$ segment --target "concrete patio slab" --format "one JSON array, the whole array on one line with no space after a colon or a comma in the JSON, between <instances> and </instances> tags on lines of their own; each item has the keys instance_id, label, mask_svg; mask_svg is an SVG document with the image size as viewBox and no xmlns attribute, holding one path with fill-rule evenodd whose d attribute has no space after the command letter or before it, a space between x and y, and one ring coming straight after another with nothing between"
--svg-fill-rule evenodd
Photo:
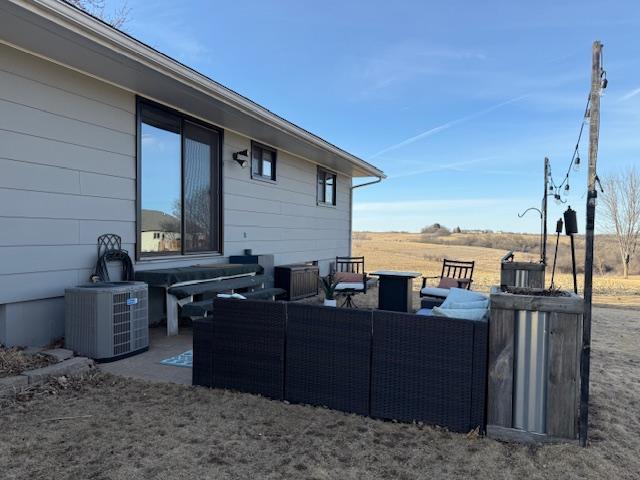
<instances>
[{"instance_id":1,"label":"concrete patio slab","mask_svg":"<svg viewBox=\"0 0 640 480\"><path fill-rule=\"evenodd\" d=\"M179 335L166 337L166 327L153 327L149 329L150 341L149 351L114 362L98 364L98 368L102 371L116 375L161 383L174 383L192 385L192 369L160 364L160 361L192 349L192 330L181 326Z\"/></svg>"}]
</instances>

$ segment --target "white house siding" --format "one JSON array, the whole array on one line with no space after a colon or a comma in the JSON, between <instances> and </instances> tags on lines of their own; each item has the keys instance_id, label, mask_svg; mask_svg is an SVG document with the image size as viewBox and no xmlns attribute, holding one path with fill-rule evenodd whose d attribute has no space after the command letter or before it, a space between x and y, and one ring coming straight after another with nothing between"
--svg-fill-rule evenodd
<instances>
[{"instance_id":1,"label":"white house siding","mask_svg":"<svg viewBox=\"0 0 640 480\"><path fill-rule=\"evenodd\" d=\"M350 212L349 190L351 178L338 175L336 207L317 206L316 199L317 166L281 151L277 153L276 183L251 179L249 166L243 169L232 158L232 153L250 148L250 139L230 132L225 132L223 155L224 161L224 195L225 217L224 225L225 255L241 254L247 247L259 254L274 254L275 265L316 260L326 269L329 261L339 255L348 255L350 246L349 230Z\"/></svg>"},{"instance_id":2,"label":"white house siding","mask_svg":"<svg viewBox=\"0 0 640 480\"><path fill-rule=\"evenodd\" d=\"M103 233L118 233L133 257L135 247L135 94L5 45L0 44L0 343L42 344L63 333L62 297L65 288L88 280L96 259L96 238ZM276 265L318 259L325 270L332 257L349 253L350 177L339 175L336 208L316 206L316 165L279 150L276 184L250 179L250 168L242 169L231 157L233 152L250 148L250 139L225 130L224 139L224 256L239 254L249 247L256 253L274 253ZM203 263L202 256L182 259L137 262L136 269ZM220 257L206 257L204 261L226 261Z\"/></svg>"}]
</instances>

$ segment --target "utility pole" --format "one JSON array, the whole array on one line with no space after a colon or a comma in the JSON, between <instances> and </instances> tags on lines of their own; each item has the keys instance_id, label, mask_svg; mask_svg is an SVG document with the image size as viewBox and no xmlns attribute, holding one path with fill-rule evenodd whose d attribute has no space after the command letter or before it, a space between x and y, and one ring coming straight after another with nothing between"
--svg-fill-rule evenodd
<instances>
[{"instance_id":1,"label":"utility pole","mask_svg":"<svg viewBox=\"0 0 640 480\"><path fill-rule=\"evenodd\" d=\"M542 227L543 231L542 236L541 255L541 259L542 263L546 266L547 260L546 249L547 251L547 213L548 189L549 167L549 160L546 156L544 159L544 187L542 207Z\"/></svg>"},{"instance_id":2,"label":"utility pole","mask_svg":"<svg viewBox=\"0 0 640 480\"><path fill-rule=\"evenodd\" d=\"M594 41L592 49L592 68L589 115L590 119L589 141L588 178L588 187L586 209L586 228L585 233L586 241L585 258L584 291L583 335L580 367L581 383L580 412L580 445L584 447L587 445L588 433L588 414L590 363L591 330L592 310L592 286L594 247L595 211L597 194L596 185L597 177L596 170L600 121L600 98L602 86L602 77L603 71L601 63L602 57L602 44L598 41Z\"/></svg>"}]
</instances>

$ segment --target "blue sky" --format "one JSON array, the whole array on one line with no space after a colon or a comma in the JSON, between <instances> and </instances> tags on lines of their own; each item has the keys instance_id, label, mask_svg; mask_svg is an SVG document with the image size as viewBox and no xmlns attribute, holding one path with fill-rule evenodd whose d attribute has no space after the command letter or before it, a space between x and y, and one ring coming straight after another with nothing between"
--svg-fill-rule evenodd
<instances>
[{"instance_id":1,"label":"blue sky","mask_svg":"<svg viewBox=\"0 0 640 480\"><path fill-rule=\"evenodd\" d=\"M540 222L534 213L519 219L516 213L541 202L543 157L550 157L555 178L562 181L577 138L589 88L592 41L602 40L609 85L603 98L599 175L637 163L640 139L640 2L564 1L515 2L339 1L156 1L128 0L132 16L126 28L130 34L252 99L280 115L383 169L390 178L377 185L357 190L354 199L354 229L418 231L422 226L437 222L453 227L538 232ZM585 167L571 176L568 203L584 218ZM550 203L551 228L565 207ZM587 158L587 134L579 148L584 165ZM107 4L117 7L119 0Z\"/></svg>"}]
</instances>

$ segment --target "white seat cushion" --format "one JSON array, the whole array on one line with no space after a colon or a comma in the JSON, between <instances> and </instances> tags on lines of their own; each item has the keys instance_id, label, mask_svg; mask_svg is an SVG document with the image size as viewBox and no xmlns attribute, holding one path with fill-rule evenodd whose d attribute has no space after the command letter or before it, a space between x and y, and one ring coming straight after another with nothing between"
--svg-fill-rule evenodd
<instances>
[{"instance_id":1,"label":"white seat cushion","mask_svg":"<svg viewBox=\"0 0 640 480\"><path fill-rule=\"evenodd\" d=\"M430 316L432 315L432 309L428 308L420 308L416 313L417 315Z\"/></svg>"},{"instance_id":2,"label":"white seat cushion","mask_svg":"<svg viewBox=\"0 0 640 480\"><path fill-rule=\"evenodd\" d=\"M361 290L363 291L365 287L363 283L364 282L341 282L336 285L335 289L336 291L347 290L356 290L360 291Z\"/></svg>"},{"instance_id":3,"label":"white seat cushion","mask_svg":"<svg viewBox=\"0 0 640 480\"><path fill-rule=\"evenodd\" d=\"M246 299L246 297L240 294L236 293L230 294L225 294L221 293L216 295L219 298L227 298L242 299Z\"/></svg>"},{"instance_id":4,"label":"white seat cushion","mask_svg":"<svg viewBox=\"0 0 640 480\"><path fill-rule=\"evenodd\" d=\"M426 287L421 289L421 294L424 296L443 298L447 297L450 291L450 289L446 288L430 287Z\"/></svg>"},{"instance_id":5,"label":"white seat cushion","mask_svg":"<svg viewBox=\"0 0 640 480\"><path fill-rule=\"evenodd\" d=\"M451 288L445 300L440 307L443 308L450 308L450 304L464 303L487 300L487 296L480 293L464 289L458 288Z\"/></svg>"},{"instance_id":6,"label":"white seat cushion","mask_svg":"<svg viewBox=\"0 0 640 480\"><path fill-rule=\"evenodd\" d=\"M479 321L486 320L489 315L489 310L486 308L475 308L453 309L438 307L433 307L432 313L434 316L438 316Z\"/></svg>"},{"instance_id":7,"label":"white seat cushion","mask_svg":"<svg viewBox=\"0 0 640 480\"><path fill-rule=\"evenodd\" d=\"M489 299L484 299L486 300L482 300L463 302L448 302L445 308L452 309L484 309L488 308L489 304Z\"/></svg>"}]
</instances>

